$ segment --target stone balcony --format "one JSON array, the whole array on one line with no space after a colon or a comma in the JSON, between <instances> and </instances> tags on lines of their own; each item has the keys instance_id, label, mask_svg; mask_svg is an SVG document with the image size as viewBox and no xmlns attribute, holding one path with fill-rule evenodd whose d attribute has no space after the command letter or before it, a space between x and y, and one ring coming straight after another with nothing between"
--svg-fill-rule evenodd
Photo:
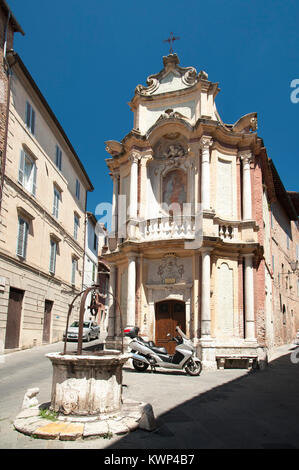
<instances>
[{"instance_id":1,"label":"stone balcony","mask_svg":"<svg viewBox=\"0 0 299 470\"><path fill-rule=\"evenodd\" d=\"M126 236L117 239L109 238L109 251L115 251L118 245L125 241L130 241L139 243L170 240L184 240L192 242L193 240L198 242L200 237L210 237L218 239L225 243L257 243L257 232L259 228L254 220L246 221L239 221L225 220L215 216L215 212L209 212L197 217L193 216L164 216L142 220L128 220L126 224Z\"/></svg>"},{"instance_id":2,"label":"stone balcony","mask_svg":"<svg viewBox=\"0 0 299 470\"><path fill-rule=\"evenodd\" d=\"M173 239L195 239L195 216L186 217L182 216L175 216L173 217L163 217L150 219L141 221L138 226L139 230L139 235L140 241L151 241Z\"/></svg>"}]
</instances>

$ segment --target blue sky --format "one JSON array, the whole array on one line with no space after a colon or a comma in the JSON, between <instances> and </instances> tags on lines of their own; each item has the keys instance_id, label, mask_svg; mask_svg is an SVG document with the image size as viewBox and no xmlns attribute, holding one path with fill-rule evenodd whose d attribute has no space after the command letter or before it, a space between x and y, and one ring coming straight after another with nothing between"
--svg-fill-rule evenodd
<instances>
[{"instance_id":1,"label":"blue sky","mask_svg":"<svg viewBox=\"0 0 299 470\"><path fill-rule=\"evenodd\" d=\"M25 32L25 38L17 33L14 47L21 57L62 125L86 168L96 190L88 196L88 210L94 211L98 203L112 201L112 186L105 160L108 156L104 142L108 140L120 140L133 128L133 115L127 104L133 96L137 83L146 84L146 77L163 69L162 58L170 49L163 41L172 31L182 39L174 43L174 49L180 58L181 66L194 66L198 71L205 70L212 82L218 82L221 90L217 97L217 106L224 123L234 123L243 115L254 111L258 113L258 134L262 138L287 190L298 191L299 127L299 105L291 102L291 81L299 78L299 2L295 0L249 0L196 0L183 1L173 0L142 2L134 0L120 1L84 0L53 0L49 2L37 0L8 0L11 9Z\"/></svg>"}]
</instances>

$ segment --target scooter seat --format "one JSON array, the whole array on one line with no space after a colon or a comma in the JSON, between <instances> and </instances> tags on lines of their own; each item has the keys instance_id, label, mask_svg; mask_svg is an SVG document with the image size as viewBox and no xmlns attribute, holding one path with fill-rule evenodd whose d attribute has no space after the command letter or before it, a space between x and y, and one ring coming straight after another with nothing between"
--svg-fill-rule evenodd
<instances>
[{"instance_id":1,"label":"scooter seat","mask_svg":"<svg viewBox=\"0 0 299 470\"><path fill-rule=\"evenodd\" d=\"M151 347L152 350L158 354L168 354L167 350L165 349L167 348L162 347L158 347L154 346L156 347Z\"/></svg>"}]
</instances>

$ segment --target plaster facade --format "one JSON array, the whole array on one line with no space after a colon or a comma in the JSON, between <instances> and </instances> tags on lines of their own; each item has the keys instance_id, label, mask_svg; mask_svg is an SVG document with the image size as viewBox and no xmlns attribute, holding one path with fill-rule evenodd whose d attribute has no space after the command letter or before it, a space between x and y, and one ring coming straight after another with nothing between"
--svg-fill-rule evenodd
<instances>
[{"instance_id":1,"label":"plaster facade","mask_svg":"<svg viewBox=\"0 0 299 470\"><path fill-rule=\"evenodd\" d=\"M169 301L169 308L184 306L183 330L193 339L205 368L213 368L224 358L252 359L264 357L273 346L279 344L282 336L274 325L278 314L275 304L276 293L274 279L269 264L273 248L273 235L269 220L269 207L278 203L281 196L262 140L257 133L257 113L245 115L234 124L224 124L217 110L215 100L219 91L218 84L210 82L205 72L198 73L193 67L180 68L177 54L172 54L162 59L164 67L159 73L148 77L147 86L138 85L130 105L134 115L134 128L121 142L107 141L106 148L111 157L106 160L113 179L113 231L109 239L109 249L103 257L111 265L110 288L117 295L124 319L124 325L139 325L143 337L157 341L163 333L157 329L157 319L162 316L161 302ZM285 202L290 242L293 246L298 237L298 212L289 197ZM111 303L107 344L115 345L120 335L120 316L116 303ZM285 325L284 343L295 335L295 322ZM294 319L298 317L298 302L292 307Z\"/></svg>"},{"instance_id":2,"label":"plaster facade","mask_svg":"<svg viewBox=\"0 0 299 470\"><path fill-rule=\"evenodd\" d=\"M87 192L93 189L88 177L79 159L61 127L19 56L13 52L7 55L10 77L10 95L7 131L6 160L1 211L0 254L1 289L0 294L0 339L4 344L6 349L28 348L34 345L61 340L65 329L68 307L77 292L82 289L85 236L85 212Z\"/></svg>"}]
</instances>

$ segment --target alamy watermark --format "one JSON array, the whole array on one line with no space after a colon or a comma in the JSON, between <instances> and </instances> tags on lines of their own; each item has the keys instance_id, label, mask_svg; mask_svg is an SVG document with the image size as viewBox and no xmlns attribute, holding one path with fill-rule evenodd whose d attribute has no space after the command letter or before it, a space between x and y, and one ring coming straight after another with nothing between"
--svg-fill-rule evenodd
<instances>
[{"instance_id":1,"label":"alamy watermark","mask_svg":"<svg viewBox=\"0 0 299 470\"><path fill-rule=\"evenodd\" d=\"M197 249L201 247L203 238L202 226L203 214L201 204L196 204L186 203L182 204L176 203L169 204L164 203L156 205L155 200L150 206L150 213L146 216L140 217L132 214L138 214L142 213L143 208L142 204L137 204L133 211L127 203L127 199L126 195L119 195L115 207L111 203L105 202L98 204L95 210L95 214L98 218L96 232L98 236L108 236L109 239L128 239L132 240L137 239L141 240L146 238L154 240L161 238L181 238L185 239L185 249Z\"/></svg>"},{"instance_id":2,"label":"alamy watermark","mask_svg":"<svg viewBox=\"0 0 299 470\"><path fill-rule=\"evenodd\" d=\"M297 104L299 101L299 79L293 79L290 84L290 87L294 89L291 93L290 95L290 99L293 104Z\"/></svg>"}]
</instances>

